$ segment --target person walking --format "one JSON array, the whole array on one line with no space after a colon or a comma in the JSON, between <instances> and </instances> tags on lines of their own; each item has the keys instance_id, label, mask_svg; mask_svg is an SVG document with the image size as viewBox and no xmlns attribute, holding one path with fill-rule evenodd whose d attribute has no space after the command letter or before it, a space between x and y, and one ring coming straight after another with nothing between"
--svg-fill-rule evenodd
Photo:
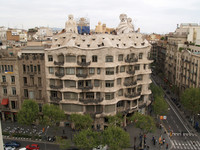
<instances>
[{"instance_id":1,"label":"person walking","mask_svg":"<svg viewBox=\"0 0 200 150\"><path fill-rule=\"evenodd\" d=\"M162 143L164 146L165 142L165 138L163 138L163 143Z\"/></svg>"},{"instance_id":2,"label":"person walking","mask_svg":"<svg viewBox=\"0 0 200 150\"><path fill-rule=\"evenodd\" d=\"M166 143L166 150L168 150L168 143Z\"/></svg>"}]
</instances>

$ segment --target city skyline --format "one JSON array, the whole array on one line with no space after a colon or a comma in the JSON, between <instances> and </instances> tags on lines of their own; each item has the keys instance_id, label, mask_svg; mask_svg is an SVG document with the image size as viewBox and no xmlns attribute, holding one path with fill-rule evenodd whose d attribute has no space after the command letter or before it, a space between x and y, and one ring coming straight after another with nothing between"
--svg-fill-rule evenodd
<instances>
[{"instance_id":1,"label":"city skyline","mask_svg":"<svg viewBox=\"0 0 200 150\"><path fill-rule=\"evenodd\" d=\"M1 21L0 26L4 26L14 28L21 28L25 29L44 26L63 28L69 14L73 14L75 18L86 17L90 19L90 28L94 30L99 21L106 23L107 27L116 28L119 23L119 14L126 13L128 17L132 18L136 31L139 27L142 33L158 33L163 34L175 31L177 24L184 23L199 23L198 15L200 12L198 9L200 3L196 0L186 1L175 0L165 1L152 0L132 1L126 0L122 2L110 1L98 1L100 0L90 1L86 0L81 2L76 0L63 1L65 0L60 0L59 3L56 1L47 1L45 0L41 1L37 0L29 2L25 0L13 1L15 0L10 0L6 1L2 1L0 8L2 12L0 13Z\"/></svg>"}]
</instances>

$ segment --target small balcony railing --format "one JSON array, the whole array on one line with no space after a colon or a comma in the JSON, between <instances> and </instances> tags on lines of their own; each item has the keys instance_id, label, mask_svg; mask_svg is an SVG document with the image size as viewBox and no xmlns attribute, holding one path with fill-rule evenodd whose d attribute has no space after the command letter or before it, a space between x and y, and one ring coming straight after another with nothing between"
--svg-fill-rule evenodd
<instances>
[{"instance_id":1,"label":"small balcony railing","mask_svg":"<svg viewBox=\"0 0 200 150\"><path fill-rule=\"evenodd\" d=\"M8 82L1 82L1 85L6 86L8 85Z\"/></svg>"},{"instance_id":2,"label":"small balcony railing","mask_svg":"<svg viewBox=\"0 0 200 150\"><path fill-rule=\"evenodd\" d=\"M135 70L128 70L127 73L128 74L132 75L135 74Z\"/></svg>"},{"instance_id":3,"label":"small balcony railing","mask_svg":"<svg viewBox=\"0 0 200 150\"><path fill-rule=\"evenodd\" d=\"M54 65L58 65L59 66L64 65L64 61L62 62L60 62L54 61Z\"/></svg>"},{"instance_id":4,"label":"small balcony railing","mask_svg":"<svg viewBox=\"0 0 200 150\"><path fill-rule=\"evenodd\" d=\"M137 85L137 81L134 81L130 82L124 82L124 86L132 86Z\"/></svg>"},{"instance_id":5,"label":"small balcony railing","mask_svg":"<svg viewBox=\"0 0 200 150\"><path fill-rule=\"evenodd\" d=\"M91 98L79 98L79 101L85 104L92 103L99 103L103 101L103 98L95 98L97 99Z\"/></svg>"},{"instance_id":6,"label":"small balcony railing","mask_svg":"<svg viewBox=\"0 0 200 150\"><path fill-rule=\"evenodd\" d=\"M83 62L77 61L77 63L78 65L87 67L88 66L92 63L90 62Z\"/></svg>"},{"instance_id":7,"label":"small balcony railing","mask_svg":"<svg viewBox=\"0 0 200 150\"><path fill-rule=\"evenodd\" d=\"M52 102L59 103L62 99L63 98L55 97L50 96L51 103Z\"/></svg>"},{"instance_id":8,"label":"small balcony railing","mask_svg":"<svg viewBox=\"0 0 200 150\"><path fill-rule=\"evenodd\" d=\"M127 98L132 98L136 97L140 95L140 92L136 93L128 94L125 94L126 99Z\"/></svg>"},{"instance_id":9,"label":"small balcony railing","mask_svg":"<svg viewBox=\"0 0 200 150\"><path fill-rule=\"evenodd\" d=\"M129 63L138 62L138 59L136 58L128 58L124 60L126 61L124 62Z\"/></svg>"},{"instance_id":10,"label":"small balcony railing","mask_svg":"<svg viewBox=\"0 0 200 150\"><path fill-rule=\"evenodd\" d=\"M66 74L57 72L56 71L55 76L56 76L60 78L64 76Z\"/></svg>"},{"instance_id":11,"label":"small balcony railing","mask_svg":"<svg viewBox=\"0 0 200 150\"><path fill-rule=\"evenodd\" d=\"M80 77L85 78L89 75L85 73L86 74L76 74L77 77Z\"/></svg>"},{"instance_id":12,"label":"small balcony railing","mask_svg":"<svg viewBox=\"0 0 200 150\"><path fill-rule=\"evenodd\" d=\"M93 89L93 86L79 86L78 89L87 90Z\"/></svg>"},{"instance_id":13,"label":"small balcony railing","mask_svg":"<svg viewBox=\"0 0 200 150\"><path fill-rule=\"evenodd\" d=\"M50 88L53 89L62 89L63 87L63 85L50 85Z\"/></svg>"}]
</instances>

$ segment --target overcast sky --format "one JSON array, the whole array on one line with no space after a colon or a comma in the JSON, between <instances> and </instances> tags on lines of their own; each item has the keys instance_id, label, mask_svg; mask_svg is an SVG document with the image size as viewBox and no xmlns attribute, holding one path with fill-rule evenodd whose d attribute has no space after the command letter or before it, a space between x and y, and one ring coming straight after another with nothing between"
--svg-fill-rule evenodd
<instances>
[{"instance_id":1,"label":"overcast sky","mask_svg":"<svg viewBox=\"0 0 200 150\"><path fill-rule=\"evenodd\" d=\"M107 27L112 27L116 28L120 22L119 17L120 13L125 13L128 17L132 18L136 30L139 26L142 33L158 33L165 34L163 33L173 32L176 28L177 24L184 23L200 23L200 0L120 0L122 1L116 0L0 0L0 26L12 27L28 29L28 28L44 26L64 28L67 18L69 14L73 14L74 18L85 17L90 18L90 25L93 30L99 21L106 23Z\"/></svg>"}]
</instances>

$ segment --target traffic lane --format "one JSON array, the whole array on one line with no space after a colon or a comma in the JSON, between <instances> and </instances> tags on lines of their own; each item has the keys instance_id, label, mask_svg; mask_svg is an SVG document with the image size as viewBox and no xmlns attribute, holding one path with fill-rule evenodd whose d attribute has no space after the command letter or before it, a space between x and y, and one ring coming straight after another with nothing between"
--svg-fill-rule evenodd
<instances>
[{"instance_id":1,"label":"traffic lane","mask_svg":"<svg viewBox=\"0 0 200 150\"><path fill-rule=\"evenodd\" d=\"M20 148L25 147L30 144L38 144L40 148L40 150L45 150L45 143L40 142L26 141L15 139L3 139L4 144L5 143L11 141L16 141L20 143L21 145L21 147L17 149L16 150L20 149ZM46 150L60 150L59 147L59 145L52 143L46 143Z\"/></svg>"}]
</instances>

